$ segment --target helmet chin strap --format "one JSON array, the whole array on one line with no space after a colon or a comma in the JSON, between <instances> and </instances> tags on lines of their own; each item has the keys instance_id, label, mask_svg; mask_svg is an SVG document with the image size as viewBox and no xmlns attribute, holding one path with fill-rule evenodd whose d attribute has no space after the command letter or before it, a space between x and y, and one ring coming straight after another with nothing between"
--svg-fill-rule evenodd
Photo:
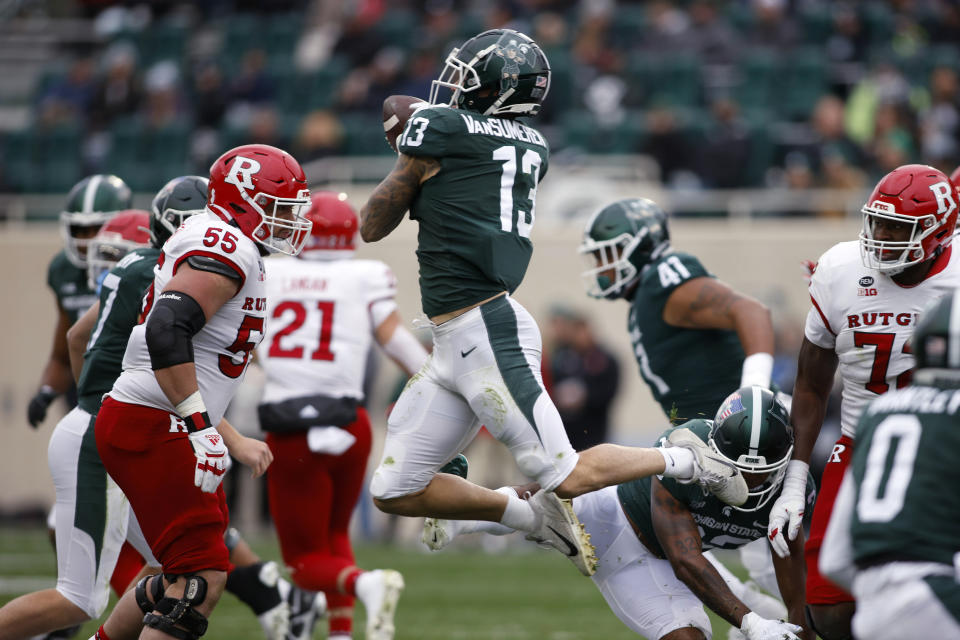
<instances>
[{"instance_id":1,"label":"helmet chin strap","mask_svg":"<svg viewBox=\"0 0 960 640\"><path fill-rule=\"evenodd\" d=\"M503 103L506 100L515 92L515 88L511 88L506 91L502 93L494 103L483 112L484 115L489 115L496 112Z\"/></svg>"}]
</instances>

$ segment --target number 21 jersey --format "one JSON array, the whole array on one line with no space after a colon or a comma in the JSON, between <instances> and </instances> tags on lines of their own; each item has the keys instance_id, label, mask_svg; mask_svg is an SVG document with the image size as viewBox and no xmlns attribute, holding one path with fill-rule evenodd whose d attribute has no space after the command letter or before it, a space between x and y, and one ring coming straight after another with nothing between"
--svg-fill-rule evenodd
<instances>
[{"instance_id":1,"label":"number 21 jersey","mask_svg":"<svg viewBox=\"0 0 960 640\"><path fill-rule=\"evenodd\" d=\"M240 290L216 312L193 338L194 359L198 384L212 423L219 423L245 372L250 353L263 337L266 309L265 271L257 245L238 230L212 213L208 212L190 217L166 243L155 270L154 281L144 300L145 312L150 313L154 298L162 292L179 267L193 255L217 260L240 276ZM145 336L146 319L133 329L124 357L123 372L108 395L119 401L149 406L173 412L174 408L161 389L153 373Z\"/></svg>"},{"instance_id":2,"label":"number 21 jersey","mask_svg":"<svg viewBox=\"0 0 960 640\"><path fill-rule=\"evenodd\" d=\"M908 385L914 362L908 344L920 312L939 298L960 286L960 262L950 246L936 258L927 277L917 285L907 287L899 285L888 276L863 266L858 241L838 243L826 252L818 262L810 283L811 308L806 319L805 337L820 348L835 350L838 358L838 370L842 380L841 429L843 434L854 438L856 424L865 405L879 394Z\"/></svg>"}]
</instances>

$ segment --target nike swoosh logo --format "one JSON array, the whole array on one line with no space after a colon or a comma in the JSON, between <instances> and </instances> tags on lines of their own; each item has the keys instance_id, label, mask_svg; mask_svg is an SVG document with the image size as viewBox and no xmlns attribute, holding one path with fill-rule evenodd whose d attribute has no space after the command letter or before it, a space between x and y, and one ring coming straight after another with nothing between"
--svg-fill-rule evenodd
<instances>
[{"instance_id":1,"label":"nike swoosh logo","mask_svg":"<svg viewBox=\"0 0 960 640\"><path fill-rule=\"evenodd\" d=\"M477 347L478 346L475 346L470 349L466 351L461 351L461 357L465 358L466 357L472 353Z\"/></svg>"},{"instance_id":2,"label":"nike swoosh logo","mask_svg":"<svg viewBox=\"0 0 960 640\"><path fill-rule=\"evenodd\" d=\"M548 525L547 528L551 530L567 547L568 550L566 554L568 557L572 557L577 556L579 552L577 548L572 542L551 526Z\"/></svg>"}]
</instances>

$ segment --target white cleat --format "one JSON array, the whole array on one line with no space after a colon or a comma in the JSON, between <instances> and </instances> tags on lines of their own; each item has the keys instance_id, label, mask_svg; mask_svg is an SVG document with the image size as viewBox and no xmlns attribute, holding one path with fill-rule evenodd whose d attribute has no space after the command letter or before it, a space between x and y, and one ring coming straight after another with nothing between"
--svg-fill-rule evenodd
<instances>
[{"instance_id":1,"label":"white cleat","mask_svg":"<svg viewBox=\"0 0 960 640\"><path fill-rule=\"evenodd\" d=\"M540 519L537 531L527 534L526 539L557 550L569 558L583 575L590 576L596 572L597 560L594 547L590 542L590 536L578 519L569 500L561 499L554 492L540 491L529 498L528 502Z\"/></svg>"},{"instance_id":2,"label":"white cleat","mask_svg":"<svg viewBox=\"0 0 960 640\"><path fill-rule=\"evenodd\" d=\"M444 548L455 538L457 534L455 521L436 518L425 518L421 538L421 542L429 549L433 551L438 551Z\"/></svg>"},{"instance_id":3,"label":"white cleat","mask_svg":"<svg viewBox=\"0 0 960 640\"><path fill-rule=\"evenodd\" d=\"M263 631L264 635L267 640L288 640L290 627L290 608L287 602L281 601L278 605L262 613L257 617Z\"/></svg>"},{"instance_id":4,"label":"white cleat","mask_svg":"<svg viewBox=\"0 0 960 640\"><path fill-rule=\"evenodd\" d=\"M389 569L379 569L367 572L361 578L365 581L374 581L365 587L361 596L361 590L357 588L357 596L363 601L366 611L366 640L393 640L395 631L394 618L399 598L405 585L402 575L397 571Z\"/></svg>"},{"instance_id":5,"label":"white cleat","mask_svg":"<svg viewBox=\"0 0 960 640\"><path fill-rule=\"evenodd\" d=\"M680 483L687 484L696 482L723 502L737 507L745 503L748 497L748 487L739 470L730 462L724 459L695 434L688 429L680 428L672 431L667 439L668 446L678 446L690 450L694 455L694 474L692 478Z\"/></svg>"}]
</instances>

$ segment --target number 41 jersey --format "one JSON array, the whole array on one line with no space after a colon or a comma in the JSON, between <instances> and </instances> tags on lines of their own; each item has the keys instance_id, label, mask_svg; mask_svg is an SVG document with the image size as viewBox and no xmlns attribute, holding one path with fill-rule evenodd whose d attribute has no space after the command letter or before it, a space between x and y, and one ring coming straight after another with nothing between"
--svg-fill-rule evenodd
<instances>
[{"instance_id":1,"label":"number 41 jersey","mask_svg":"<svg viewBox=\"0 0 960 640\"><path fill-rule=\"evenodd\" d=\"M839 243L827 251L818 262L809 287L812 305L806 319L805 337L820 348L835 350L838 358L838 369L842 380L841 429L844 435L855 438L855 427L866 403L891 389L902 388L909 383L914 363L908 344L920 312L939 298L960 286L960 259L952 255L954 249L950 246L936 259L926 279L912 287L900 286L887 276L862 265L858 241Z\"/></svg>"},{"instance_id":2,"label":"number 41 jersey","mask_svg":"<svg viewBox=\"0 0 960 640\"><path fill-rule=\"evenodd\" d=\"M443 106L418 109L410 118L398 143L398 150L405 155L434 158L440 162L440 171L423 183L411 210L411 218L419 222L418 251L422 303L425 314L430 317L460 309L505 291L512 293L522 281L532 253L530 234L534 222L537 185L547 171L549 150L546 141L537 130L516 121Z\"/></svg>"},{"instance_id":3,"label":"number 41 jersey","mask_svg":"<svg viewBox=\"0 0 960 640\"><path fill-rule=\"evenodd\" d=\"M238 229L222 220L212 212L191 216L165 244L155 270L154 280L144 299L144 312L150 313L156 296L160 295L180 266L191 256L213 259L240 275L241 283L238 293L225 303L193 338L194 359L198 384L212 423L218 424L244 375L250 354L263 337L266 308L265 270L257 246ZM161 389L153 373L145 337L146 319L134 328L124 353L123 372L108 395L119 401L143 405L174 412L174 408Z\"/></svg>"}]
</instances>

